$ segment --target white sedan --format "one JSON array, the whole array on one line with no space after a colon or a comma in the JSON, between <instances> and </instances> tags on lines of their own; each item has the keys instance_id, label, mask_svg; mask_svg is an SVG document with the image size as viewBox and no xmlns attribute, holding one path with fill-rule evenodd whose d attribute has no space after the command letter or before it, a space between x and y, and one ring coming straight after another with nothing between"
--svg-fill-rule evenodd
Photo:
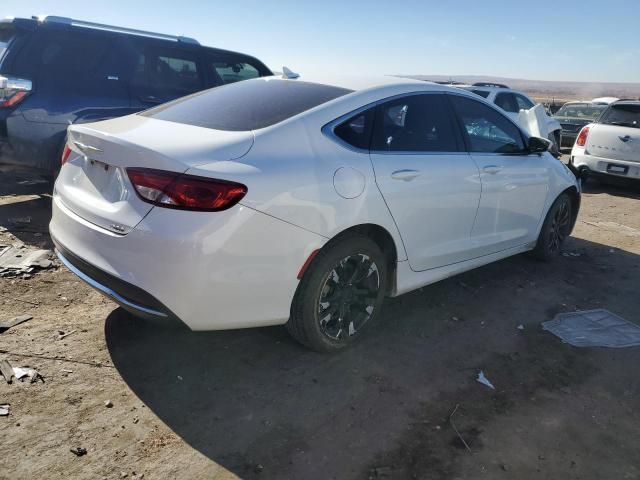
<instances>
[{"instance_id":1,"label":"white sedan","mask_svg":"<svg viewBox=\"0 0 640 480\"><path fill-rule=\"evenodd\" d=\"M195 94L138 114L99 123L70 126L54 195L50 229L60 260L82 279L138 316L179 318L193 330L228 329L283 324L298 341L318 351L338 350L356 339L377 315L385 296L396 296L476 267L530 250L545 260L556 255L574 225L580 202L579 186L573 174L547 151L550 141L528 136L502 111L471 92L430 83L389 77L369 79L296 79L288 77L249 80Z\"/></svg>"},{"instance_id":2,"label":"white sedan","mask_svg":"<svg viewBox=\"0 0 640 480\"><path fill-rule=\"evenodd\" d=\"M618 101L609 105L594 123L584 126L577 137L571 153L570 162L581 175L585 178L589 176L598 177L614 176L640 180L640 101Z\"/></svg>"}]
</instances>

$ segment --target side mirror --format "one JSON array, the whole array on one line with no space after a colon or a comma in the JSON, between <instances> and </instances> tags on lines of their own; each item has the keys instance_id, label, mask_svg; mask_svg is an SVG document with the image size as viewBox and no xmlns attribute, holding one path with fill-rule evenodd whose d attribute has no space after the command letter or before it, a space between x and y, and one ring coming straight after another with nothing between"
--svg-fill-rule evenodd
<instances>
[{"instance_id":1,"label":"side mirror","mask_svg":"<svg viewBox=\"0 0 640 480\"><path fill-rule=\"evenodd\" d=\"M552 142L546 139L538 137L529 137L527 148L530 153L541 153L545 152L549 150L552 144Z\"/></svg>"}]
</instances>

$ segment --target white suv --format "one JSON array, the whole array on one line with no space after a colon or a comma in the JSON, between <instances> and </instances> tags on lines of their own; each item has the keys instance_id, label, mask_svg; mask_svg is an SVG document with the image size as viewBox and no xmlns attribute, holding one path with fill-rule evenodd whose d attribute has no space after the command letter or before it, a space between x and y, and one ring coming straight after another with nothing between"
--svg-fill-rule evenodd
<instances>
[{"instance_id":1,"label":"white suv","mask_svg":"<svg viewBox=\"0 0 640 480\"><path fill-rule=\"evenodd\" d=\"M520 117L519 115L521 110L530 110L537 104L523 93L512 89L505 85L497 83L489 83L482 82L458 87L474 93L493 103L505 111L511 118L520 124ZM559 122L545 113L545 118L546 126L545 130L549 132L549 140L553 142L552 152L558 155L561 142L561 134L562 128Z\"/></svg>"}]
</instances>

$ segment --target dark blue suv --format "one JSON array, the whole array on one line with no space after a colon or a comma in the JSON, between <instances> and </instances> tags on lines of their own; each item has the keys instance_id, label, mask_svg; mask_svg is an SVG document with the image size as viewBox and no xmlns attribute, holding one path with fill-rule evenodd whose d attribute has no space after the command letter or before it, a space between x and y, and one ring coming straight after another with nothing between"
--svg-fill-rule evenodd
<instances>
[{"instance_id":1,"label":"dark blue suv","mask_svg":"<svg viewBox=\"0 0 640 480\"><path fill-rule=\"evenodd\" d=\"M128 29L58 17L0 20L0 163L29 167L53 174L58 170L68 124L97 121L133 113L203 89L241 80L273 74L264 64L251 56L202 46L194 39Z\"/></svg>"}]
</instances>

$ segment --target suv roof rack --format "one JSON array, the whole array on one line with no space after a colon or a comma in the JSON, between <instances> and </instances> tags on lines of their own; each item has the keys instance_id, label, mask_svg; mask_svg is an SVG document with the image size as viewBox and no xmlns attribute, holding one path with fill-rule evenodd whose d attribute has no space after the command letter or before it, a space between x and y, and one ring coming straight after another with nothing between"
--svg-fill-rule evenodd
<instances>
[{"instance_id":1,"label":"suv roof rack","mask_svg":"<svg viewBox=\"0 0 640 480\"><path fill-rule=\"evenodd\" d=\"M477 87L490 87L499 88L510 89L510 87L506 85L498 83L492 82L477 82L472 85L472 86Z\"/></svg>"},{"instance_id":2,"label":"suv roof rack","mask_svg":"<svg viewBox=\"0 0 640 480\"><path fill-rule=\"evenodd\" d=\"M192 38L183 36L176 36L159 33L121 27L97 23L73 19L72 18L56 16L44 16L40 17L31 17L42 23L54 23L68 25L77 27L93 29L126 34L142 36L159 39L185 43L196 45L201 45L198 41Z\"/></svg>"}]
</instances>

